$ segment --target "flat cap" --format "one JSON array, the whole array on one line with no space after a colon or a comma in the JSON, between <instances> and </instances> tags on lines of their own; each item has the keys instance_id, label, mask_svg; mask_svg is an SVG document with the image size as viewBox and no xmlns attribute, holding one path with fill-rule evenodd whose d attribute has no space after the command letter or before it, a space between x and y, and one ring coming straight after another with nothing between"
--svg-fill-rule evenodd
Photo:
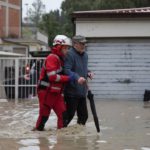
<instances>
[{"instance_id":1,"label":"flat cap","mask_svg":"<svg viewBox=\"0 0 150 150\"><path fill-rule=\"evenodd\" d=\"M80 35L77 35L73 37L72 40L73 42L86 43L87 41L85 37Z\"/></svg>"}]
</instances>

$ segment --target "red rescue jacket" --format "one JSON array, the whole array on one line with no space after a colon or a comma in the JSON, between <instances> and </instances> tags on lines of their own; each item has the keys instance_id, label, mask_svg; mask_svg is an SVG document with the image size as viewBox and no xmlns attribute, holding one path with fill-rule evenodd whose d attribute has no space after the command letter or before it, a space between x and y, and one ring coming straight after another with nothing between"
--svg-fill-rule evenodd
<instances>
[{"instance_id":1,"label":"red rescue jacket","mask_svg":"<svg viewBox=\"0 0 150 150\"><path fill-rule=\"evenodd\" d=\"M69 81L69 76L64 75L62 74L63 60L59 58L63 57L61 53L60 52L59 48L55 47L52 49L52 53L48 55L46 59L42 68L39 80L40 87L41 86L49 87L50 91L50 92L55 93L61 93L63 89L64 83Z\"/></svg>"}]
</instances>

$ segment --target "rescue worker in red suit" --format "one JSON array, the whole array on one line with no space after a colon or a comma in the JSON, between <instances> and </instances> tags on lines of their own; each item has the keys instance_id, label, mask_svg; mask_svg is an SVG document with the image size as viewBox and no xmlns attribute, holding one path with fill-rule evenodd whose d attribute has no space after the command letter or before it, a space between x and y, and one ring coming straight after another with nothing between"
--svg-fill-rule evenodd
<instances>
[{"instance_id":1,"label":"rescue worker in red suit","mask_svg":"<svg viewBox=\"0 0 150 150\"><path fill-rule=\"evenodd\" d=\"M53 47L51 51L51 54L48 55L45 61L41 71L38 85L38 89L39 107L39 114L35 129L33 130L36 130L43 131L44 129L45 124L47 121L49 117L52 108L56 114L58 119L57 123L57 127L58 129L62 128L66 126L65 123L66 118L63 117L65 117L66 107L64 102L63 91L64 83L71 82L75 80L74 74L68 75L70 76L63 75L62 71L63 63L63 59L67 53L69 46L71 46L71 40L67 37L64 35L57 35L54 40L53 43Z\"/></svg>"}]
</instances>

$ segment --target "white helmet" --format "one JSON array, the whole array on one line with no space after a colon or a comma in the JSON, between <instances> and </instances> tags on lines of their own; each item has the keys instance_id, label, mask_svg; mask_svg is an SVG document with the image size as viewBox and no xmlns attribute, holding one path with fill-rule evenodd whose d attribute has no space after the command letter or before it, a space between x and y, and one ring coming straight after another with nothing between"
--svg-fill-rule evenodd
<instances>
[{"instance_id":1,"label":"white helmet","mask_svg":"<svg viewBox=\"0 0 150 150\"><path fill-rule=\"evenodd\" d=\"M57 44L61 45L65 45L72 46L72 42L71 39L64 35L58 35L54 38L53 42L53 46L57 45Z\"/></svg>"}]
</instances>

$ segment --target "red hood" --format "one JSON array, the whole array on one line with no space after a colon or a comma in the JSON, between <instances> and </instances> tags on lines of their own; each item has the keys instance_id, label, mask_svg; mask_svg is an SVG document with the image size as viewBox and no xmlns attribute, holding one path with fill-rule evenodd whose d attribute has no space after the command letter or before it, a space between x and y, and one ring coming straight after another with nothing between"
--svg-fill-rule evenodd
<instances>
[{"instance_id":1,"label":"red hood","mask_svg":"<svg viewBox=\"0 0 150 150\"><path fill-rule=\"evenodd\" d=\"M51 51L52 51L52 53L57 55L58 56L62 58L64 57L63 53L61 51L61 46L56 46L58 47L53 47Z\"/></svg>"}]
</instances>

